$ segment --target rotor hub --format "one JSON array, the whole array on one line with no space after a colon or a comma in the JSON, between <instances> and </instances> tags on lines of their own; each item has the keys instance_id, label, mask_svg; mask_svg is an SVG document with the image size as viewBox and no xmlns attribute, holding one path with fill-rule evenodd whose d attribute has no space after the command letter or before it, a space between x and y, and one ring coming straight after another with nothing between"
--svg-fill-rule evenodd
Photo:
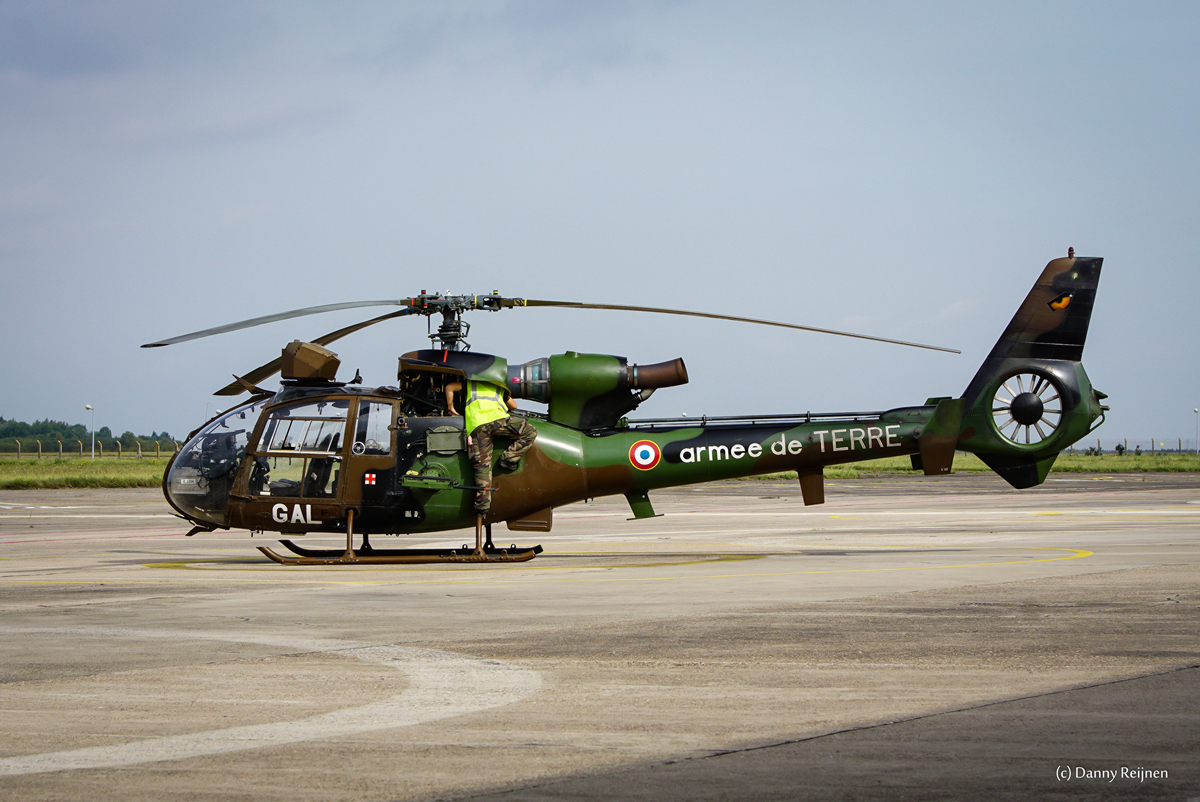
<instances>
[{"instance_id":1,"label":"rotor hub","mask_svg":"<svg viewBox=\"0 0 1200 802\"><path fill-rule=\"evenodd\" d=\"M1011 407L1011 414L1014 420L1021 425L1030 426L1041 420L1044 410L1044 405L1042 399L1032 392L1024 392L1019 394L1013 399Z\"/></svg>"}]
</instances>

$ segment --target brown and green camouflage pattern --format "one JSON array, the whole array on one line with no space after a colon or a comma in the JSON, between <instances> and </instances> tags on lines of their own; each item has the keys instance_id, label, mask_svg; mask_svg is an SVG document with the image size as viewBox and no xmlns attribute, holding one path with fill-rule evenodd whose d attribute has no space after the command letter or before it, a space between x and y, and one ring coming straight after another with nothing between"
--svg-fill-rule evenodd
<instances>
[{"instance_id":1,"label":"brown and green camouflage pattern","mask_svg":"<svg viewBox=\"0 0 1200 802\"><path fill-rule=\"evenodd\" d=\"M1016 488L1027 488L1043 482L1058 453L1089 434L1106 409L1103 398L1092 386L1080 362L1091 317L1103 258L1069 257L1050 261L963 394L965 410L958 448L974 453ZM1049 378L1061 390L1063 419L1053 437L1035 446L1016 445L998 437L987 405L998 387L1016 373L1035 373Z\"/></svg>"},{"instance_id":2,"label":"brown and green camouflage pattern","mask_svg":"<svg viewBox=\"0 0 1200 802\"><path fill-rule=\"evenodd\" d=\"M518 470L495 473L488 522L507 521L512 529L548 527L552 508L600 496L625 495L636 518L654 515L649 492L662 488L790 470L798 471L806 505L823 502L822 469L827 465L906 455L930 476L950 472L955 449L974 452L1016 488L1041 483L1058 453L1091 432L1105 409L1080 363L1102 261L1097 258L1066 258L1050 262L961 398L933 398L920 405L870 413L747 417L734 419L627 422L621 417L644 398L627 362L619 357L569 352L512 369L499 357L469 352L423 350L404 355L400 388L359 389L332 382L288 382L271 400L261 397L224 415L227 419L250 410L259 417L254 430L239 434L215 421L197 431L181 451L196 467L170 464L163 480L167 498L177 510L204 529L221 527L290 533L345 531L347 512L355 510L355 530L362 533L417 534L470 527L475 519L474 471L461 419L434 410L439 383L465 375L486 380L502 371L515 396L549 400L549 414L519 413L513 418L537 433ZM271 411L311 398L347 403L346 432L356 432L356 401L370 400L391 408L389 455L358 453L349 435L336 454L336 489L331 497L305 497L307 482L294 498L263 498L250 491L264 425ZM993 396L1015 375L1031 376L1053 388L1053 404L1061 404L1061 419L1046 438L1028 445L1004 436L997 427ZM687 381L680 362L655 366L662 375L650 387ZM511 434L519 443L528 435L522 430Z\"/></svg>"}]
</instances>

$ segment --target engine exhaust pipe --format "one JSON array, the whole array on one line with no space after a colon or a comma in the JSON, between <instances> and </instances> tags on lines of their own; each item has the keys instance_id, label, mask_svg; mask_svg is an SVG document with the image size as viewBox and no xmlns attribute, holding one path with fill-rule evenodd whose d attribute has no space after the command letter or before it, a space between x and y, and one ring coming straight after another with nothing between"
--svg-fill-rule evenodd
<instances>
[{"instance_id":1,"label":"engine exhaust pipe","mask_svg":"<svg viewBox=\"0 0 1200 802\"><path fill-rule=\"evenodd\" d=\"M631 365L626 368L628 386L635 389L655 389L682 385L688 383L688 376L685 364L682 358L677 358L673 360L650 365Z\"/></svg>"}]
</instances>

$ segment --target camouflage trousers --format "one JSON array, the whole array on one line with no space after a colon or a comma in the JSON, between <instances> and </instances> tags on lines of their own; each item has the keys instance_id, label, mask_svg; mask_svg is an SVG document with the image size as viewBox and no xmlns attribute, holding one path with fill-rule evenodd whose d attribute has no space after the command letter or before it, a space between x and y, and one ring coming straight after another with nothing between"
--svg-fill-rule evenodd
<instances>
[{"instance_id":1,"label":"camouflage trousers","mask_svg":"<svg viewBox=\"0 0 1200 802\"><path fill-rule=\"evenodd\" d=\"M536 429L524 418L512 416L479 425L470 434L468 456L474 468L475 474L475 485L490 489L492 476L493 442L496 436L512 438L513 442L506 448L501 457L502 461L514 463L531 447L536 437ZM476 496L475 505L476 512L485 513L490 509L491 491L479 491Z\"/></svg>"}]
</instances>

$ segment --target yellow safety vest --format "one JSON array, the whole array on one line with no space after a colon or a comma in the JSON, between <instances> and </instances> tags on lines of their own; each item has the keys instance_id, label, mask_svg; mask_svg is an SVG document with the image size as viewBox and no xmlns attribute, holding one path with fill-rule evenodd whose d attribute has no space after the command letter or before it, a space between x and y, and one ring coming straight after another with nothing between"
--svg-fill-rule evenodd
<instances>
[{"instance_id":1,"label":"yellow safety vest","mask_svg":"<svg viewBox=\"0 0 1200 802\"><path fill-rule=\"evenodd\" d=\"M495 385L490 383L469 381L466 385L467 389L467 396L464 414L466 431L469 433L482 424L508 417L510 412L503 400L503 391Z\"/></svg>"}]
</instances>

